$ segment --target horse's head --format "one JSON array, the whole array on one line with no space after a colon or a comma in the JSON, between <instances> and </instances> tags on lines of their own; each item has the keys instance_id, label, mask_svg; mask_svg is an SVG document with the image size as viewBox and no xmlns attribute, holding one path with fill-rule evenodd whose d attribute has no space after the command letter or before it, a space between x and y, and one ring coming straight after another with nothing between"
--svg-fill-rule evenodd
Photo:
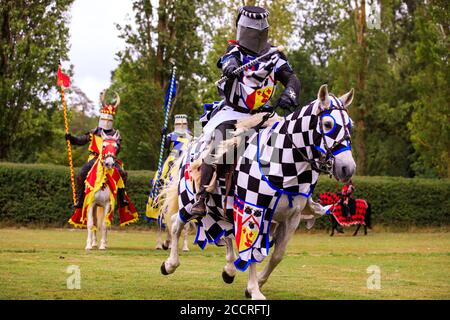
<instances>
[{"instance_id":1,"label":"horse's head","mask_svg":"<svg viewBox=\"0 0 450 320\"><path fill-rule=\"evenodd\" d=\"M102 137L103 141L102 148L102 152L101 156L107 169L112 169L115 163L116 159L116 155L118 148L118 141L120 137L118 130L113 136L110 136L106 135L102 130Z\"/></svg>"},{"instance_id":2,"label":"horse's head","mask_svg":"<svg viewBox=\"0 0 450 320\"><path fill-rule=\"evenodd\" d=\"M351 152L351 142L352 122L348 114L347 108L351 104L353 97L353 89L342 96L338 98L333 95L328 93L327 85L322 85L319 90L317 100L313 101L309 105L298 109L293 113L287 117L287 122L286 127L287 131L292 133L292 143L302 156L303 160L308 161L315 170L327 173L334 175L337 180L344 182L348 182L354 174L356 169L356 165ZM313 149L312 155L306 152L305 146Z\"/></svg>"},{"instance_id":3,"label":"horse's head","mask_svg":"<svg viewBox=\"0 0 450 320\"><path fill-rule=\"evenodd\" d=\"M314 147L320 152L329 172L333 174L339 181L346 182L350 181L356 170L356 165L352 155L351 148L352 121L348 114L348 107L352 102L354 94L354 89L338 98L332 94L328 92L327 85L322 85L319 90L318 94L318 98L315 103L313 112L317 115L317 122L314 143Z\"/></svg>"}]
</instances>

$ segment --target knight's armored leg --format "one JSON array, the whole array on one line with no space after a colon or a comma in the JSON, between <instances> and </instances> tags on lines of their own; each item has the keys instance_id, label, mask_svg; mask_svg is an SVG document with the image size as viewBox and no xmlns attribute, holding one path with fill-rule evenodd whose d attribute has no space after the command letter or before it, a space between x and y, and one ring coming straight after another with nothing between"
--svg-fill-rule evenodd
<instances>
[{"instance_id":1,"label":"knight's armored leg","mask_svg":"<svg viewBox=\"0 0 450 320\"><path fill-rule=\"evenodd\" d=\"M235 128L234 121L226 121L218 126L215 131L214 138L212 145L211 151L209 156L204 159L200 168L201 175L199 191L196 194L196 201L193 206L190 213L194 216L202 216L206 215L206 199L208 194L206 190L211 181L213 175L217 168L217 163L224 160L222 159L217 159L216 156L217 149L221 141L227 138L227 131Z\"/></svg>"},{"instance_id":2,"label":"knight's armored leg","mask_svg":"<svg viewBox=\"0 0 450 320\"><path fill-rule=\"evenodd\" d=\"M82 208L84 200L85 190L85 181L89 172L96 160L97 159L91 159L93 160L86 162L80 170L76 178L76 203L74 207L77 208Z\"/></svg>"},{"instance_id":3,"label":"knight's armored leg","mask_svg":"<svg viewBox=\"0 0 450 320\"><path fill-rule=\"evenodd\" d=\"M120 207L125 207L129 205L129 203L126 199L125 197L125 193L127 182L127 173L122 169L120 165L116 163L115 166L117 167L120 174L124 183L124 188L119 188L117 192L117 196Z\"/></svg>"},{"instance_id":4,"label":"knight's armored leg","mask_svg":"<svg viewBox=\"0 0 450 320\"><path fill-rule=\"evenodd\" d=\"M200 170L201 172L200 187L196 195L196 201L192 207L191 212L192 216L202 216L206 215L206 203L207 192L206 190L211 181L215 170L215 166L207 163L203 161Z\"/></svg>"}]
</instances>

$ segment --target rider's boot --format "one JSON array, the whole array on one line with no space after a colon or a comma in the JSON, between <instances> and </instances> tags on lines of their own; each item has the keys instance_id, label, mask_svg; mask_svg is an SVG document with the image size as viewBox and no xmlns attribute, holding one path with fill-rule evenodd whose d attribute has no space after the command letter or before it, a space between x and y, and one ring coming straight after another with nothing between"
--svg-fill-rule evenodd
<instances>
[{"instance_id":1,"label":"rider's boot","mask_svg":"<svg viewBox=\"0 0 450 320\"><path fill-rule=\"evenodd\" d=\"M202 217L206 215L206 200L208 193L206 190L211 181L212 178L215 171L215 167L204 162L203 162L200 168L201 174L200 187L196 195L196 201L193 205L191 211L191 215L198 216Z\"/></svg>"},{"instance_id":2,"label":"rider's boot","mask_svg":"<svg viewBox=\"0 0 450 320\"><path fill-rule=\"evenodd\" d=\"M129 205L129 203L126 198L125 195L125 188L119 188L117 192L117 195L119 203L121 208L125 207Z\"/></svg>"},{"instance_id":3,"label":"rider's boot","mask_svg":"<svg viewBox=\"0 0 450 320\"><path fill-rule=\"evenodd\" d=\"M84 177L77 177L76 182L76 202L74 206L75 209L78 209L83 207L84 198L85 188L85 182L83 178Z\"/></svg>"}]
</instances>

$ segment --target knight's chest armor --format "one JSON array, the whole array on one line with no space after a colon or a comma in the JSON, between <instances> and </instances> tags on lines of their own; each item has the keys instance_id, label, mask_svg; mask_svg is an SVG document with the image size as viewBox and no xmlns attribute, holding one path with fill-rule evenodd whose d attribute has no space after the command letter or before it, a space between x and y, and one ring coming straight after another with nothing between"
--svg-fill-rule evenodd
<instances>
[{"instance_id":1,"label":"knight's chest armor","mask_svg":"<svg viewBox=\"0 0 450 320\"><path fill-rule=\"evenodd\" d=\"M102 137L93 133L90 133L90 143L88 149L91 153L98 155L102 154L101 153L103 141Z\"/></svg>"},{"instance_id":2,"label":"knight's chest armor","mask_svg":"<svg viewBox=\"0 0 450 320\"><path fill-rule=\"evenodd\" d=\"M269 66L263 61L245 70L244 70L237 82L236 94L239 96L238 105L251 111L257 110L268 103L273 95L275 90L276 81L275 80L275 66ZM241 60L243 65L255 59L255 56L247 55L241 53Z\"/></svg>"},{"instance_id":3,"label":"knight's chest armor","mask_svg":"<svg viewBox=\"0 0 450 320\"><path fill-rule=\"evenodd\" d=\"M98 129L98 128L90 132L90 142L88 148L89 153L90 151L90 157L89 155L88 161L92 160L94 158L98 157L102 152L103 140L101 135L102 133L101 129ZM113 129L111 132L107 133L109 135L113 135L117 132Z\"/></svg>"},{"instance_id":4,"label":"knight's chest armor","mask_svg":"<svg viewBox=\"0 0 450 320\"><path fill-rule=\"evenodd\" d=\"M174 132L175 133L171 133L171 136L170 155L174 157L174 158L178 158L185 149L188 144L190 140L190 136L178 134Z\"/></svg>"}]
</instances>

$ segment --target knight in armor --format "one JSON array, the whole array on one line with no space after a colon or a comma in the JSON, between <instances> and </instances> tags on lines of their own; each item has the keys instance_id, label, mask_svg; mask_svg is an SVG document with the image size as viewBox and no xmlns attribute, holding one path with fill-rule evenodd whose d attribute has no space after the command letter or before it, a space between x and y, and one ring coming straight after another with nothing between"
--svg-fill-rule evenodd
<instances>
[{"instance_id":1,"label":"knight in armor","mask_svg":"<svg viewBox=\"0 0 450 320\"><path fill-rule=\"evenodd\" d=\"M354 186L351 181L350 182L344 185L341 191L341 200L342 212L344 217L350 217L355 211L355 200L353 196L353 194L355 190Z\"/></svg>"},{"instance_id":2,"label":"knight in armor","mask_svg":"<svg viewBox=\"0 0 450 320\"><path fill-rule=\"evenodd\" d=\"M267 18L269 13L265 8L254 6L244 6L239 9L236 24L237 29L236 40L231 40L225 53L217 63L217 67L221 69L224 76L228 77L227 81L218 86L219 95L225 100L220 109L215 111L203 130L205 134L209 130L214 132L212 145L218 145L226 136L226 132L235 128L236 121L257 112L270 111L278 107L288 109L298 105L298 99L300 91L300 82L288 62L287 58L283 53L274 51L275 47L268 42L269 25ZM232 164L222 165L214 155L215 150L211 150L211 157L203 160L201 167L201 182L200 187L196 194L196 200L191 211L192 215L202 216L206 215L206 206L205 202L208 194L206 188L209 184L216 170L219 177L225 172L232 169ZM262 58L260 62L236 76L232 73L239 67L269 52L273 50L275 54ZM284 90L274 106L270 107L268 103L273 95L278 81L283 84Z\"/></svg>"},{"instance_id":3,"label":"knight in armor","mask_svg":"<svg viewBox=\"0 0 450 320\"><path fill-rule=\"evenodd\" d=\"M105 102L105 92L103 92L101 96L102 110L101 108L99 122L97 127L82 135L74 136L69 133L65 135L65 139L70 140L71 144L81 146L85 145L89 143L88 149L90 153L87 161L80 170L76 178L76 199L75 210L83 207L85 192L85 181L92 167L101 153L102 143L103 145L102 132L110 137L119 132L113 128L113 124L114 116L120 103L120 98L117 93L114 105ZM119 188L117 194L120 207L124 207L128 205L128 202L125 197L125 188ZM115 161L115 166L119 171L125 185L126 185L127 175L119 163L119 161ZM119 155L121 139L119 133L118 145L116 155Z\"/></svg>"},{"instance_id":4,"label":"knight in armor","mask_svg":"<svg viewBox=\"0 0 450 320\"><path fill-rule=\"evenodd\" d=\"M192 135L188 127L188 119L187 115L183 114L179 114L174 116L174 131L170 133L166 136L165 145L165 150L169 150L169 156L174 160L178 159L182 152L184 147L186 147L188 143L192 140Z\"/></svg>"},{"instance_id":5,"label":"knight in armor","mask_svg":"<svg viewBox=\"0 0 450 320\"><path fill-rule=\"evenodd\" d=\"M161 174L161 183L164 184L165 182L164 180L169 176L169 172L173 166L173 163L178 159L192 139L192 135L188 127L188 119L187 115L183 114L175 115L174 126L174 131L166 135L164 149L168 151L168 155L164 164ZM163 134L165 134L165 130L163 129Z\"/></svg>"},{"instance_id":6,"label":"knight in armor","mask_svg":"<svg viewBox=\"0 0 450 320\"><path fill-rule=\"evenodd\" d=\"M160 172L156 171L152 182L154 186L157 183L156 187L164 186L170 181L171 173L174 163L181 155L185 151L187 146L192 139L192 135L188 127L188 119L186 114L179 114L175 116L174 127L174 131L168 134L166 134L166 127L161 131L162 135L166 135L164 142L164 148L168 154L160 173L159 179L157 179ZM159 209L158 201L156 199L158 195L157 191L154 195L153 191L149 196L149 199L147 203L146 214L147 218L152 219L158 219L162 224L161 217L162 219Z\"/></svg>"}]
</instances>

